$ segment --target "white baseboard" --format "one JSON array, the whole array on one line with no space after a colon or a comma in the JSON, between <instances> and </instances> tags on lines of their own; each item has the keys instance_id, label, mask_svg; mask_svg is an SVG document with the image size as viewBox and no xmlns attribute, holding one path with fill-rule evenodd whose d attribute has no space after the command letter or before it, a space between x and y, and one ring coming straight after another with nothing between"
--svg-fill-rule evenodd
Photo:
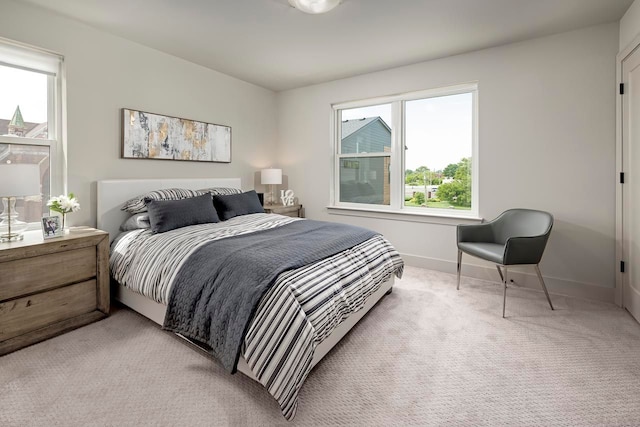
<instances>
[{"instance_id":1,"label":"white baseboard","mask_svg":"<svg viewBox=\"0 0 640 427\"><path fill-rule=\"evenodd\" d=\"M555 294L614 303L615 289L602 287L587 283L546 276L542 270L545 283L550 293ZM456 274L457 262L408 254L401 254L407 265ZM500 278L495 266L483 266L466 262L470 257L463 255L462 270L463 281L465 276L499 283ZM509 269L508 279L514 281L516 285L543 292L541 288L533 267L526 266ZM530 273L522 270L532 269Z\"/></svg>"}]
</instances>

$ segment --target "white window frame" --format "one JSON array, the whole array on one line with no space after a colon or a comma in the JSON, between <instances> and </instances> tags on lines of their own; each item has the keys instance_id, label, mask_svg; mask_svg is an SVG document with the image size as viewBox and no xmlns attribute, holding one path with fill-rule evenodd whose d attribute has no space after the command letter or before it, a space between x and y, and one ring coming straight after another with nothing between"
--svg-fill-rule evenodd
<instances>
[{"instance_id":1,"label":"white window frame","mask_svg":"<svg viewBox=\"0 0 640 427\"><path fill-rule=\"evenodd\" d=\"M331 144L333 153L330 192L330 209L364 213L370 212L384 214L403 214L413 216L479 219L479 173L478 124L478 82L472 82L458 85L354 101L332 104L332 127L331 131L332 137ZM407 101L453 95L471 92L472 96L472 157L471 161L472 175L472 201L471 210L460 210L436 208L421 208L404 206L405 140L405 106ZM341 153L341 110L373 106L382 104L391 104L392 118L391 151L387 153ZM390 204L386 205L340 202L340 160L344 158L365 157L386 157L390 157L391 174L390 179ZM392 171L403 171L396 174Z\"/></svg>"},{"instance_id":2,"label":"white window frame","mask_svg":"<svg viewBox=\"0 0 640 427\"><path fill-rule=\"evenodd\" d=\"M47 139L41 139L12 136L0 136L0 143L21 145L48 146L50 159L50 195L66 194L66 152L64 140L64 108L65 104L64 93L64 58L56 53L0 37L0 65L17 69L39 73L47 75ZM28 230L40 229L40 221L29 224Z\"/></svg>"}]
</instances>

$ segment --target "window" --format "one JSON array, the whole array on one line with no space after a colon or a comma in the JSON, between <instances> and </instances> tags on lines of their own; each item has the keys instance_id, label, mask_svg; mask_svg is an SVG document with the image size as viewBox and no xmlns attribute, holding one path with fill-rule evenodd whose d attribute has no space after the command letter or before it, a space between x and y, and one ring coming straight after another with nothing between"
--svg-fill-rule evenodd
<instances>
[{"instance_id":1,"label":"window","mask_svg":"<svg viewBox=\"0 0 640 427\"><path fill-rule=\"evenodd\" d=\"M0 109L0 164L37 164L40 170L41 195L18 199L16 205L19 220L31 223L39 223L41 217L49 213L46 203L51 195L63 193L63 179L61 131L61 74L62 58L53 54L0 39Z\"/></svg>"},{"instance_id":2,"label":"window","mask_svg":"<svg viewBox=\"0 0 640 427\"><path fill-rule=\"evenodd\" d=\"M471 84L335 105L335 170L332 203L334 207L457 216L478 216L477 195L477 85Z\"/></svg>"},{"instance_id":3,"label":"window","mask_svg":"<svg viewBox=\"0 0 640 427\"><path fill-rule=\"evenodd\" d=\"M389 178L391 147L391 104L387 104L361 108L347 109L341 111L340 166L339 180L340 184L340 202L361 203L379 205L390 205Z\"/></svg>"}]
</instances>

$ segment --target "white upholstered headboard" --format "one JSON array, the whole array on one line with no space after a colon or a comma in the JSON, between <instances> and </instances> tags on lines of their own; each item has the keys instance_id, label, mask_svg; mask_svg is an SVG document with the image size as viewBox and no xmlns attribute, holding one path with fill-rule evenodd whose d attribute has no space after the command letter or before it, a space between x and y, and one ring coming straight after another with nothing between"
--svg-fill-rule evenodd
<instances>
[{"instance_id":1,"label":"white upholstered headboard","mask_svg":"<svg viewBox=\"0 0 640 427\"><path fill-rule=\"evenodd\" d=\"M137 179L105 180L97 182L97 228L108 232L112 241L119 233L119 226L128 218L129 214L119 209L129 199L153 190L171 188L201 189L215 187L227 187L241 189L241 178L202 178L198 179Z\"/></svg>"}]
</instances>

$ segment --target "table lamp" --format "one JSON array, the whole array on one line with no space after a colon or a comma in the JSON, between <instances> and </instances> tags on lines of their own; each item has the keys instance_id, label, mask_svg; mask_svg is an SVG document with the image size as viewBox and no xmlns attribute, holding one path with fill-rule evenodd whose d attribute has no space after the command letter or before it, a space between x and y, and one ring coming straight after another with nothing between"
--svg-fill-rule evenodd
<instances>
[{"instance_id":1,"label":"table lamp","mask_svg":"<svg viewBox=\"0 0 640 427\"><path fill-rule=\"evenodd\" d=\"M2 164L0 167L0 198L2 198L3 207L3 211L0 217L0 242L17 241L23 239L23 233L29 225L17 219L18 213L15 209L15 205L17 197L31 196L40 194L40 174L38 165L29 165L21 164L17 165L9 164Z\"/></svg>"},{"instance_id":2,"label":"table lamp","mask_svg":"<svg viewBox=\"0 0 640 427\"><path fill-rule=\"evenodd\" d=\"M282 170L280 169L269 168L261 170L261 184L266 185L270 185L270 202L267 204L274 204L274 198L273 185L277 185L282 184Z\"/></svg>"}]
</instances>

